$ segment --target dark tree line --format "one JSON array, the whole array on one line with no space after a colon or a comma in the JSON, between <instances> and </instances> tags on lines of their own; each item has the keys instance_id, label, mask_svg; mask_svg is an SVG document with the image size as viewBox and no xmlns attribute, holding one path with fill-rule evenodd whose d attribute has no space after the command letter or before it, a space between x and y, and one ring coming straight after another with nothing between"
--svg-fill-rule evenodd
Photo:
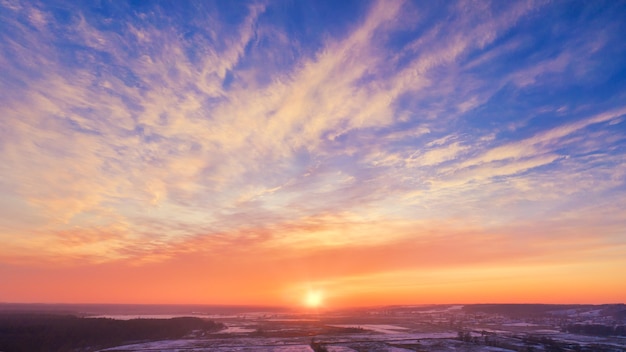
<instances>
[{"instance_id":1,"label":"dark tree line","mask_svg":"<svg viewBox=\"0 0 626 352\"><path fill-rule=\"evenodd\" d=\"M532 317L543 316L555 311L570 309L589 309L603 306L583 305L567 305L545 304L474 304L472 305L467 305L462 308L464 312L474 314L478 313L495 314L513 317Z\"/></svg>"},{"instance_id":2,"label":"dark tree line","mask_svg":"<svg viewBox=\"0 0 626 352\"><path fill-rule=\"evenodd\" d=\"M572 333L589 335L598 336L626 336L626 326L622 325L615 326L595 324L572 324L567 326L566 327L565 331Z\"/></svg>"},{"instance_id":3,"label":"dark tree line","mask_svg":"<svg viewBox=\"0 0 626 352\"><path fill-rule=\"evenodd\" d=\"M316 342L313 338L310 344L311 349L315 352L328 352L328 350L324 343L318 342Z\"/></svg>"},{"instance_id":4,"label":"dark tree line","mask_svg":"<svg viewBox=\"0 0 626 352\"><path fill-rule=\"evenodd\" d=\"M175 339L184 337L194 331L212 332L220 330L224 325L215 322L191 317L186 317L167 319L144 319L118 320L103 318L82 318L66 315L24 314L6 314L0 316L0 351L7 352L23 352L73 351L79 348L85 351L91 351L127 343L165 339Z\"/></svg>"}]
</instances>

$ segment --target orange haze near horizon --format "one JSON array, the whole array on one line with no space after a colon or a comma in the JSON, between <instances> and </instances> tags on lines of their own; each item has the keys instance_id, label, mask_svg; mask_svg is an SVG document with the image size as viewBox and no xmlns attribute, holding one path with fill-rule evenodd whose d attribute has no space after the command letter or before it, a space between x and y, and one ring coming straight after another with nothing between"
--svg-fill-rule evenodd
<instances>
[{"instance_id":1,"label":"orange haze near horizon","mask_svg":"<svg viewBox=\"0 0 626 352\"><path fill-rule=\"evenodd\" d=\"M591 256L579 261L577 265L564 265L551 255L539 254L531 260L522 256L517 258L514 252L497 256L492 251L500 252L505 249L485 249L477 253L467 252L468 243L452 243L425 250L404 241L385 246L308 250L285 252L280 249L248 249L236 256L227 252L217 256L208 256L195 253L157 261L137 262L124 260L111 263L79 264L65 258L53 266L50 262L2 264L0 274L3 278L2 300L6 302L69 303L193 304L254 305L307 307L307 296L312 290L322 294L321 307L327 309L364 306L427 304L511 303L561 303L584 304L618 303L623 301L626 281L617 279L622 276L623 259L618 257L598 259Z\"/></svg>"}]
</instances>

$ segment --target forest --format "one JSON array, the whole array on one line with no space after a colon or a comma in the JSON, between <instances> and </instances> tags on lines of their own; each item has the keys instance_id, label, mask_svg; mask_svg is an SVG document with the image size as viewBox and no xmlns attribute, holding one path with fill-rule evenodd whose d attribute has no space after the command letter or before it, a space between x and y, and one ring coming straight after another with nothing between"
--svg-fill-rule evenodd
<instances>
[{"instance_id":1,"label":"forest","mask_svg":"<svg viewBox=\"0 0 626 352\"><path fill-rule=\"evenodd\" d=\"M84 318L71 315L37 314L0 314L0 352L21 352L74 351L78 349L86 352L95 351L105 348L130 343L166 339L178 339L191 334L201 334L217 331L223 328L222 324L211 321L193 317L183 317L167 319L143 319L117 320L106 318Z\"/></svg>"}]
</instances>

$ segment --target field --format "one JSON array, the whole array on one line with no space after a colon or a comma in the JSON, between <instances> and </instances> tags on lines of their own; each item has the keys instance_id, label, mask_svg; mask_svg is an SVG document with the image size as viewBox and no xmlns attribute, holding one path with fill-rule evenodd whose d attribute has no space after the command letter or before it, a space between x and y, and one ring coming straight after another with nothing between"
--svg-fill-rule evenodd
<instances>
[{"instance_id":1,"label":"field","mask_svg":"<svg viewBox=\"0 0 626 352\"><path fill-rule=\"evenodd\" d=\"M112 324L149 324L162 327L175 322L187 324L187 331L168 336L173 330L162 329L162 335L127 336L126 342L117 337L119 343L87 346L83 345L49 350L118 352L129 351L143 352L154 351L172 352L195 351L245 351L278 352L314 351L351 352L379 351L396 352L419 351L445 351L502 352L513 351L534 352L547 351L626 352L626 335L624 331L624 313L626 309L623 305L585 306L533 305L458 305L454 306L417 306L307 313L255 308L217 311L208 307L201 307L187 312L154 312L138 310L128 314L116 311L109 315L100 312L82 316L83 322L108 322ZM7 352L22 351L1 346L0 351ZM180 315L192 316L187 320L170 319Z\"/></svg>"}]
</instances>

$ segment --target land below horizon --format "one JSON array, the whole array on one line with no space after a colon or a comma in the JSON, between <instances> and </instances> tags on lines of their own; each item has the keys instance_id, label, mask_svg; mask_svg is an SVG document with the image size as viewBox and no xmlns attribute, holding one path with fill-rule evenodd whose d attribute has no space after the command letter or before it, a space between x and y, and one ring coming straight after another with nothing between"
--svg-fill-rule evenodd
<instances>
[{"instance_id":1,"label":"land below horizon","mask_svg":"<svg viewBox=\"0 0 626 352\"><path fill-rule=\"evenodd\" d=\"M596 352L626 352L626 305L622 303L597 305L513 304L425 305L375 307L331 310L319 309L299 310L273 307L189 305L23 304L1 303L0 308L0 352L41 351L93 352L152 351L174 352L189 351L253 351L274 352L321 351L344 352L472 351L507 352L573 351Z\"/></svg>"}]
</instances>

